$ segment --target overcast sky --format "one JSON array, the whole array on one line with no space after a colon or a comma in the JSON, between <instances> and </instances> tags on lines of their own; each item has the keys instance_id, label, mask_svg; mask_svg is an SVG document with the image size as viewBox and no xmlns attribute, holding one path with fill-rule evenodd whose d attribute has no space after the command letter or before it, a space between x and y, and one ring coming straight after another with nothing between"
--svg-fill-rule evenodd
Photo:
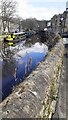
<instances>
[{"instance_id":1,"label":"overcast sky","mask_svg":"<svg viewBox=\"0 0 68 120\"><path fill-rule=\"evenodd\" d=\"M51 19L51 17L55 14L63 13L66 9L66 1L68 0L16 0L18 4L17 6L17 10L21 18L22 17L24 19L32 17L30 18L36 18L40 20L44 19L47 20Z\"/></svg>"},{"instance_id":2,"label":"overcast sky","mask_svg":"<svg viewBox=\"0 0 68 120\"><path fill-rule=\"evenodd\" d=\"M68 0L14 0L17 1L17 14L24 19L29 18L35 18L39 20L44 20L42 19L46 20L50 20L53 16L53 15L57 14L62 13L66 10L66 3Z\"/></svg>"},{"instance_id":3,"label":"overcast sky","mask_svg":"<svg viewBox=\"0 0 68 120\"><path fill-rule=\"evenodd\" d=\"M17 8L19 9L17 9L20 16L25 19L26 18L33 17L31 18L36 18L40 20L43 19L47 20L51 19L51 18L54 14L63 13L64 10L65 12L66 6L66 1L68 0L17 0L18 4Z\"/></svg>"}]
</instances>

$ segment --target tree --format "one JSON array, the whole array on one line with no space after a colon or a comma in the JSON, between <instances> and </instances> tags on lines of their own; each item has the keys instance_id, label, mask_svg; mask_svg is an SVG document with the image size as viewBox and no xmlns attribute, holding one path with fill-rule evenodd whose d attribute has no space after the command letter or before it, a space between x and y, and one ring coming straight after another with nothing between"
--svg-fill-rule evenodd
<instances>
[{"instance_id":1,"label":"tree","mask_svg":"<svg viewBox=\"0 0 68 120\"><path fill-rule=\"evenodd\" d=\"M37 20L34 18L28 18L30 19L26 19L25 24L26 24L26 28L29 29L33 30L37 28L38 27Z\"/></svg>"},{"instance_id":2,"label":"tree","mask_svg":"<svg viewBox=\"0 0 68 120\"><path fill-rule=\"evenodd\" d=\"M6 24L8 28L8 32L9 30L9 22L10 20L14 15L16 11L16 2L12 0L2 0L1 3L1 10L2 22L3 26L3 30L4 32L6 27L5 24Z\"/></svg>"}]
</instances>

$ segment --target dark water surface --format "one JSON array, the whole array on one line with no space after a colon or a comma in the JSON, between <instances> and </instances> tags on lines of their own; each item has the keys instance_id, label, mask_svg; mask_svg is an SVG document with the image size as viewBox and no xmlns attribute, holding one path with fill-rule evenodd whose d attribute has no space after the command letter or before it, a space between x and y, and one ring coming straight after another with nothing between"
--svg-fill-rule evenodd
<instances>
[{"instance_id":1,"label":"dark water surface","mask_svg":"<svg viewBox=\"0 0 68 120\"><path fill-rule=\"evenodd\" d=\"M14 51L12 47L11 50L13 52L14 52L12 57L10 52L10 56L11 56L9 60L7 58L5 59L0 58L0 70L2 74L0 76L0 101L4 99L6 97L12 92L13 88L16 84L18 84L24 80L26 76L30 74L33 69L35 69L39 62L41 62L47 54L48 50L48 47L45 45L39 42L38 43L39 38L35 36L35 37L28 39L29 42L25 42L27 43L23 45L23 42L20 43L20 47L19 50L17 46L13 48L16 50Z\"/></svg>"}]
</instances>

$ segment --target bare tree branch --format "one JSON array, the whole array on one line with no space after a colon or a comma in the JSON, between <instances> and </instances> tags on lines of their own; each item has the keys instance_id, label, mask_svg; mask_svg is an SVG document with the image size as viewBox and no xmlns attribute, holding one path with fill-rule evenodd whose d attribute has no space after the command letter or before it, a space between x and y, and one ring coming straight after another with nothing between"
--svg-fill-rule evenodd
<instances>
[{"instance_id":1,"label":"bare tree branch","mask_svg":"<svg viewBox=\"0 0 68 120\"><path fill-rule=\"evenodd\" d=\"M16 3L17 5L16 1L12 0L1 0L1 8L0 6L2 19L3 25L4 30L5 28L4 29L5 24L4 26L4 21L6 21L6 23L9 22L8 20L13 17L16 11ZM8 25L9 25L9 24L8 23ZM8 26L8 28L9 28L9 27Z\"/></svg>"}]
</instances>

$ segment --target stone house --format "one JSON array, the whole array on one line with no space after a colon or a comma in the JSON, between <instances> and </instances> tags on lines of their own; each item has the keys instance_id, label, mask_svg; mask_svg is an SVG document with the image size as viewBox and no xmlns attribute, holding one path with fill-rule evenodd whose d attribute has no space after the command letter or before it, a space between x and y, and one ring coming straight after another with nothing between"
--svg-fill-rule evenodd
<instances>
[{"instance_id":1,"label":"stone house","mask_svg":"<svg viewBox=\"0 0 68 120\"><path fill-rule=\"evenodd\" d=\"M2 22L1 15L0 17L0 34L2 34L3 29Z\"/></svg>"},{"instance_id":2,"label":"stone house","mask_svg":"<svg viewBox=\"0 0 68 120\"><path fill-rule=\"evenodd\" d=\"M67 5L68 1L66 4L66 9L62 14L54 15L51 19L51 28L53 32L58 33L68 32L68 3Z\"/></svg>"},{"instance_id":3,"label":"stone house","mask_svg":"<svg viewBox=\"0 0 68 120\"><path fill-rule=\"evenodd\" d=\"M4 33L5 32L10 32L8 31L13 32L17 31L15 30L19 31L19 22L15 19L7 20L7 23L5 19L4 20L4 29L5 27L4 31L3 28L2 17L0 15L0 34ZM8 24L9 26L9 31L8 28Z\"/></svg>"}]
</instances>

